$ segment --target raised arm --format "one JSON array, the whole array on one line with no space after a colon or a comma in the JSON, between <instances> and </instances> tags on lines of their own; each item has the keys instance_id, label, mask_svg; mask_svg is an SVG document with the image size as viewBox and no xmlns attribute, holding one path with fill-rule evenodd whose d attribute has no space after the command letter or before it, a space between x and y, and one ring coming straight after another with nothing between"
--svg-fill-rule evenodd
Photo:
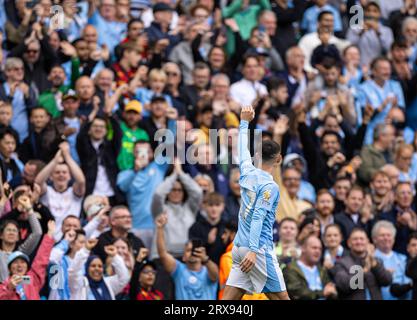
<instances>
[{"instance_id":1,"label":"raised arm","mask_svg":"<svg viewBox=\"0 0 417 320\"><path fill-rule=\"evenodd\" d=\"M152 199L152 207L151 205L152 213L154 220L163 210L164 206L167 195L170 193L178 176L176 172L174 172L164 180L156 189Z\"/></svg>"},{"instance_id":2,"label":"raised arm","mask_svg":"<svg viewBox=\"0 0 417 320\"><path fill-rule=\"evenodd\" d=\"M115 271L115 275L108 278L111 287L115 295L119 293L125 288L129 281L130 277L129 272L122 257L117 254L117 250L114 245L110 245L105 247L105 251L107 255L111 258L111 263Z\"/></svg>"},{"instance_id":3,"label":"raised arm","mask_svg":"<svg viewBox=\"0 0 417 320\"><path fill-rule=\"evenodd\" d=\"M38 219L37 218L35 212L34 212L29 199L30 208L28 212L29 212L29 219L28 219L31 229L31 233L25 241L19 246L18 250L23 252L28 255L31 255L32 253L36 248L42 236L42 229ZM19 200L23 198L24 197L20 197Z\"/></svg>"},{"instance_id":4,"label":"raised arm","mask_svg":"<svg viewBox=\"0 0 417 320\"><path fill-rule=\"evenodd\" d=\"M165 271L171 274L175 271L176 267L176 261L174 257L170 254L168 252L166 248L164 232L164 227L167 222L167 218L166 214L160 214L156 221L155 220L156 226L156 241L158 254L164 267Z\"/></svg>"},{"instance_id":5,"label":"raised arm","mask_svg":"<svg viewBox=\"0 0 417 320\"><path fill-rule=\"evenodd\" d=\"M99 239L89 239L86 244L84 248L80 249L76 254L73 261L70 266L68 270L68 281L71 293L71 295L75 293L83 287L84 270L84 266L89 256L91 251L97 243Z\"/></svg>"},{"instance_id":6,"label":"raised arm","mask_svg":"<svg viewBox=\"0 0 417 320\"><path fill-rule=\"evenodd\" d=\"M203 192L199 185L194 180L190 175L185 173L181 171L178 176L186 191L188 196L187 203L191 209L194 214L197 214L198 210L199 210L201 201L203 196Z\"/></svg>"},{"instance_id":7,"label":"raised arm","mask_svg":"<svg viewBox=\"0 0 417 320\"><path fill-rule=\"evenodd\" d=\"M238 144L238 152L239 162L241 174L243 174L245 170L254 167L252 163L250 152L248 146L249 137L248 136L248 132L249 122L253 120L255 113L253 107L250 106L246 107L242 107L241 114L241 120L239 129Z\"/></svg>"},{"instance_id":8,"label":"raised arm","mask_svg":"<svg viewBox=\"0 0 417 320\"><path fill-rule=\"evenodd\" d=\"M83 197L85 193L85 186L86 184L85 177L81 169L71 156L70 147L68 142L62 142L59 147L62 153L64 159L70 170L72 177L74 178L75 182L73 186L73 190L76 196L81 197Z\"/></svg>"},{"instance_id":9,"label":"raised arm","mask_svg":"<svg viewBox=\"0 0 417 320\"><path fill-rule=\"evenodd\" d=\"M48 232L44 237L38 250L30 270L28 273L32 278L33 284L38 292L42 288L45 282L46 273L50 255L52 249L54 245L54 240L53 236L55 232L55 221L51 220L48 223Z\"/></svg>"},{"instance_id":10,"label":"raised arm","mask_svg":"<svg viewBox=\"0 0 417 320\"><path fill-rule=\"evenodd\" d=\"M58 165L62 160L62 151L60 150L59 149L55 156L38 174L35 179L35 183L39 185L41 188L41 194L44 194L46 191L46 187L47 187L46 183L48 179L51 175L57 164Z\"/></svg>"}]
</instances>

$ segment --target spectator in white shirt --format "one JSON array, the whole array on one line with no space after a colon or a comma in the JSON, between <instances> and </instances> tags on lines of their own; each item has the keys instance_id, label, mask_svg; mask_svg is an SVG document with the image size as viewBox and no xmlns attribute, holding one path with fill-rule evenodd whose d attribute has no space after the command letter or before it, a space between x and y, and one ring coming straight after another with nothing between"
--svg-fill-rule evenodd
<instances>
[{"instance_id":1,"label":"spectator in white shirt","mask_svg":"<svg viewBox=\"0 0 417 320\"><path fill-rule=\"evenodd\" d=\"M59 145L59 150L53 160L36 176L35 183L41 186L41 202L49 208L56 221L57 226L56 230L60 230L63 220L69 215L79 216L80 214L82 201L85 193L85 178L80 168L71 156L68 142L64 142ZM51 186L47 185L48 178L53 182ZM74 183L70 187L70 181L74 178Z\"/></svg>"},{"instance_id":2,"label":"spectator in white shirt","mask_svg":"<svg viewBox=\"0 0 417 320\"><path fill-rule=\"evenodd\" d=\"M324 11L319 14L318 19L318 25L317 30L323 28L327 29L331 31L332 35L329 41L329 44L334 44L338 48L339 52L343 52L343 50L351 44L347 41L339 38L333 35L334 31L334 19L333 14L329 11ZM317 32L313 32L305 35L301 38L298 45L303 51L305 55L305 71L310 72L315 72L316 70L311 66L310 62L312 54L314 50L317 46L321 45L321 40L320 40Z\"/></svg>"},{"instance_id":3,"label":"spectator in white shirt","mask_svg":"<svg viewBox=\"0 0 417 320\"><path fill-rule=\"evenodd\" d=\"M262 96L268 94L266 86L260 83L259 81L262 77L259 59L257 55L248 55L243 59L242 66L243 79L233 84L230 89L231 98L240 104L244 106L251 105L257 97Z\"/></svg>"}]
</instances>

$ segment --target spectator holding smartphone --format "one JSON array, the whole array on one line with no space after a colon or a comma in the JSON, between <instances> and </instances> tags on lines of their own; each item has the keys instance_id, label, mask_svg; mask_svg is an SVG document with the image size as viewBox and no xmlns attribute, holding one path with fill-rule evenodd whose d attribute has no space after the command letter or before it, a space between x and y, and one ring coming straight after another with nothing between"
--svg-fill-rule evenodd
<instances>
[{"instance_id":1,"label":"spectator holding smartphone","mask_svg":"<svg viewBox=\"0 0 417 320\"><path fill-rule=\"evenodd\" d=\"M28 196L23 196L17 199L19 208L28 212L28 219L32 232L22 243L20 240L20 232L19 225L13 220L6 220L1 223L0 230L0 282L2 282L8 277L9 273L7 265L7 259L13 252L18 251L30 256L36 248L42 236L42 229L34 211L30 200Z\"/></svg>"},{"instance_id":2,"label":"spectator holding smartphone","mask_svg":"<svg viewBox=\"0 0 417 320\"><path fill-rule=\"evenodd\" d=\"M218 267L209 257L206 253L206 250L202 245L194 249L191 240L186 244L183 257L182 262L176 259L166 250L166 246L164 234L164 228L167 222L167 214L161 214L156 220L157 247L160 258L165 270L173 277L175 284L175 298L178 300L215 300L216 296L218 276ZM191 277L193 280L190 282Z\"/></svg>"},{"instance_id":3,"label":"spectator holding smartphone","mask_svg":"<svg viewBox=\"0 0 417 320\"><path fill-rule=\"evenodd\" d=\"M32 264L29 269L30 260L28 256L20 251L16 251L8 257L7 263L9 271L9 277L4 282L0 284L0 300L40 300L39 292L45 283L46 274L46 270L49 260L49 256L54 245L55 221L48 221L48 231L43 239ZM22 281L24 278L29 280Z\"/></svg>"}]
</instances>

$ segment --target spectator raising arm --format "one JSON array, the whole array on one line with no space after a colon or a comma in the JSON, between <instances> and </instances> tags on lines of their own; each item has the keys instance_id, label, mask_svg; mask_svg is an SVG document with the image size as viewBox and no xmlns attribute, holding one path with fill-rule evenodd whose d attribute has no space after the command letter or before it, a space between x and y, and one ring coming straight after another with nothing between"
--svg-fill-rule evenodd
<instances>
[{"instance_id":1,"label":"spectator raising arm","mask_svg":"<svg viewBox=\"0 0 417 320\"><path fill-rule=\"evenodd\" d=\"M39 185L41 188L41 195L45 193L47 185L47 181L51 175L56 166L60 163L62 163L63 158L62 155L62 151L60 148L56 154L54 158L39 172L35 179L35 183Z\"/></svg>"},{"instance_id":2,"label":"spectator raising arm","mask_svg":"<svg viewBox=\"0 0 417 320\"><path fill-rule=\"evenodd\" d=\"M42 229L36 214L33 209L30 199L27 197L20 197L18 202L25 201L25 206L29 215L29 219L28 219L32 232L23 243L19 246L18 250L30 256L36 248L42 236Z\"/></svg>"},{"instance_id":3,"label":"spectator raising arm","mask_svg":"<svg viewBox=\"0 0 417 320\"><path fill-rule=\"evenodd\" d=\"M75 195L79 197L83 197L85 193L85 189L86 183L84 175L81 169L71 156L70 147L68 143L69 142L62 142L59 147L62 153L64 160L70 169L71 174L75 181L74 185L73 183L73 188Z\"/></svg>"},{"instance_id":4,"label":"spectator raising arm","mask_svg":"<svg viewBox=\"0 0 417 320\"><path fill-rule=\"evenodd\" d=\"M165 213L161 213L155 221L156 227L156 241L158 254L160 258L165 271L171 274L175 271L177 263L174 257L170 254L168 252L166 248L164 232L164 227L167 222L167 216Z\"/></svg>"}]
</instances>

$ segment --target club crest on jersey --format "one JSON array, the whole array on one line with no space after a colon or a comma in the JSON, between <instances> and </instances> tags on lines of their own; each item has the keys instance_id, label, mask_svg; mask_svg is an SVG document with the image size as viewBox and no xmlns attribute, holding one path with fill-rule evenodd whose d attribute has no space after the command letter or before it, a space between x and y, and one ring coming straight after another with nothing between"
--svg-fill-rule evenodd
<instances>
[{"instance_id":1,"label":"club crest on jersey","mask_svg":"<svg viewBox=\"0 0 417 320\"><path fill-rule=\"evenodd\" d=\"M267 202L269 202L271 196L271 192L270 190L266 190L265 192L264 190L263 196L263 200Z\"/></svg>"}]
</instances>

